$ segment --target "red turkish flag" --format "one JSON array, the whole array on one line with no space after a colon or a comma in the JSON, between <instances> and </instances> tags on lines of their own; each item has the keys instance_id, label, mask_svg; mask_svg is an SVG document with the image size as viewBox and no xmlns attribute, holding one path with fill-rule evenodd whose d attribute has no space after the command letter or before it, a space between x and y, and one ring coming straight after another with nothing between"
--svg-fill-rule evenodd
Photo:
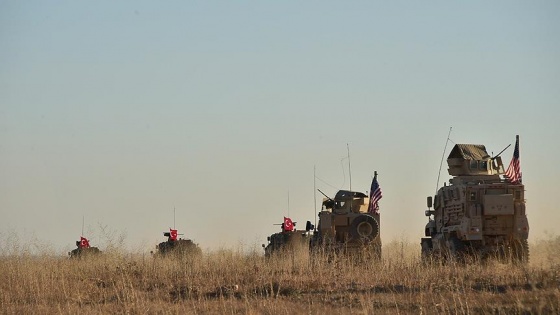
<instances>
[{"instance_id":1,"label":"red turkish flag","mask_svg":"<svg viewBox=\"0 0 560 315\"><path fill-rule=\"evenodd\" d=\"M294 226L292 220L290 218L286 217L284 217L284 231L292 231L294 230Z\"/></svg>"},{"instance_id":2,"label":"red turkish flag","mask_svg":"<svg viewBox=\"0 0 560 315\"><path fill-rule=\"evenodd\" d=\"M90 247L89 242L87 239L81 236L80 239L80 248L88 248Z\"/></svg>"},{"instance_id":3,"label":"red turkish flag","mask_svg":"<svg viewBox=\"0 0 560 315\"><path fill-rule=\"evenodd\" d=\"M170 240L174 241L177 240L177 236L178 234L176 229L170 229Z\"/></svg>"}]
</instances>

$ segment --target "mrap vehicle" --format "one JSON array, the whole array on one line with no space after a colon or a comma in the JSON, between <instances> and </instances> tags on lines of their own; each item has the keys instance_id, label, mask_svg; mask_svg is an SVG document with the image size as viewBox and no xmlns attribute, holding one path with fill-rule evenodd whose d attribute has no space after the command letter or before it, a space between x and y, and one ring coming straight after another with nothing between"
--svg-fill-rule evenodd
<instances>
[{"instance_id":1,"label":"mrap vehicle","mask_svg":"<svg viewBox=\"0 0 560 315\"><path fill-rule=\"evenodd\" d=\"M505 260L524 263L528 261L528 236L529 230L524 197L524 186L521 182L499 177L505 173L500 155L492 157L488 154L484 145L464 144L456 144L447 158L449 175L454 177L438 191L432 203L432 197L427 198L428 209L424 214L430 218L425 228L425 238L421 238L422 257L424 261L436 259L464 261L468 258L480 258L495 257ZM518 142L516 142L516 151L518 159Z\"/></svg>"},{"instance_id":2,"label":"mrap vehicle","mask_svg":"<svg viewBox=\"0 0 560 315\"><path fill-rule=\"evenodd\" d=\"M378 212L373 213L369 211L370 198L365 194L360 192L345 190L339 190L333 199L325 195L322 205L322 209L318 215L319 219L318 229L314 234L310 243L310 247L312 251L323 250L329 253L338 253L351 256L356 255L359 257L371 258L378 261L381 257L380 220L380 216Z\"/></svg>"}]
</instances>

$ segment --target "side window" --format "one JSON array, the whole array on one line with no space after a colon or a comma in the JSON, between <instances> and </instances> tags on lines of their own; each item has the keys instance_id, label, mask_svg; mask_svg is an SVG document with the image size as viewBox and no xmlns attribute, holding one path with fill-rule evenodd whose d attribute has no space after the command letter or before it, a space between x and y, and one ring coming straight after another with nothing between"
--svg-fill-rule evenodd
<instances>
[{"instance_id":1,"label":"side window","mask_svg":"<svg viewBox=\"0 0 560 315\"><path fill-rule=\"evenodd\" d=\"M487 170L487 161L480 161L480 169L483 170Z\"/></svg>"},{"instance_id":2,"label":"side window","mask_svg":"<svg viewBox=\"0 0 560 315\"><path fill-rule=\"evenodd\" d=\"M477 169L478 167L478 161L476 160L470 160L470 169Z\"/></svg>"}]
</instances>

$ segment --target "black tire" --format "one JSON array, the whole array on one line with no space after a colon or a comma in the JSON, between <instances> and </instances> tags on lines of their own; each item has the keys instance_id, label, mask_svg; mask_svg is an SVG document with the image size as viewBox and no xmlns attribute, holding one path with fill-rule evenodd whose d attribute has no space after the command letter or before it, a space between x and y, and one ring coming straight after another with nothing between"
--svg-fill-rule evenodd
<instances>
[{"instance_id":1,"label":"black tire","mask_svg":"<svg viewBox=\"0 0 560 315\"><path fill-rule=\"evenodd\" d=\"M421 260L424 264L431 263L433 259L433 246L432 239L427 239L422 238L421 241Z\"/></svg>"},{"instance_id":2,"label":"black tire","mask_svg":"<svg viewBox=\"0 0 560 315\"><path fill-rule=\"evenodd\" d=\"M448 241L449 253L450 259L455 261L458 262L462 263L466 262L466 259L468 255L467 247L464 242L459 239L455 236L452 236Z\"/></svg>"},{"instance_id":3,"label":"black tire","mask_svg":"<svg viewBox=\"0 0 560 315\"><path fill-rule=\"evenodd\" d=\"M372 241L378 236L379 232L379 225L376 219L369 215L361 215L354 219L350 227L350 234L353 240L359 240L365 243L368 243Z\"/></svg>"},{"instance_id":4,"label":"black tire","mask_svg":"<svg viewBox=\"0 0 560 315\"><path fill-rule=\"evenodd\" d=\"M376 261L381 261L382 255L382 247L381 242L377 242L379 243L375 243L373 249L373 260Z\"/></svg>"},{"instance_id":5,"label":"black tire","mask_svg":"<svg viewBox=\"0 0 560 315\"><path fill-rule=\"evenodd\" d=\"M519 240L515 241L512 247L512 259L514 263L526 264L529 260L529 247L527 238L522 240Z\"/></svg>"}]
</instances>

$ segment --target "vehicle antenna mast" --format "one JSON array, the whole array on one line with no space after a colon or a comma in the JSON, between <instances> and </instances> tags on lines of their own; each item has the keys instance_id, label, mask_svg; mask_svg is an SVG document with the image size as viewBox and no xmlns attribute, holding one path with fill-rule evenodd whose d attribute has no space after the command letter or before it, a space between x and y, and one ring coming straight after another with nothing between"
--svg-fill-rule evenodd
<instances>
[{"instance_id":1,"label":"vehicle antenna mast","mask_svg":"<svg viewBox=\"0 0 560 315\"><path fill-rule=\"evenodd\" d=\"M351 182L352 184L351 175L351 166L350 155L349 144L347 143L348 160L349 174L349 190L352 191ZM353 196L350 200L350 208L352 211L353 205Z\"/></svg>"},{"instance_id":2,"label":"vehicle antenna mast","mask_svg":"<svg viewBox=\"0 0 560 315\"><path fill-rule=\"evenodd\" d=\"M288 217L290 217L290 190L288 189L287 201L288 213Z\"/></svg>"},{"instance_id":3,"label":"vehicle antenna mast","mask_svg":"<svg viewBox=\"0 0 560 315\"><path fill-rule=\"evenodd\" d=\"M352 184L351 177L351 167L350 156L349 145L347 142L347 151L348 159L349 175L349 190L352 191L351 182Z\"/></svg>"},{"instance_id":4,"label":"vehicle antenna mast","mask_svg":"<svg viewBox=\"0 0 560 315\"><path fill-rule=\"evenodd\" d=\"M314 199L314 211L315 213L314 226L316 226L317 220L317 210L316 193L316 165L314 165Z\"/></svg>"},{"instance_id":5,"label":"vehicle antenna mast","mask_svg":"<svg viewBox=\"0 0 560 315\"><path fill-rule=\"evenodd\" d=\"M439 185L441 170L447 146L447 145L450 140L450 136L452 129L452 127L450 127L449 130L448 137L447 137L443 153L442 152L442 156L438 173L437 181L436 186L435 193L437 194L438 187Z\"/></svg>"}]
</instances>

